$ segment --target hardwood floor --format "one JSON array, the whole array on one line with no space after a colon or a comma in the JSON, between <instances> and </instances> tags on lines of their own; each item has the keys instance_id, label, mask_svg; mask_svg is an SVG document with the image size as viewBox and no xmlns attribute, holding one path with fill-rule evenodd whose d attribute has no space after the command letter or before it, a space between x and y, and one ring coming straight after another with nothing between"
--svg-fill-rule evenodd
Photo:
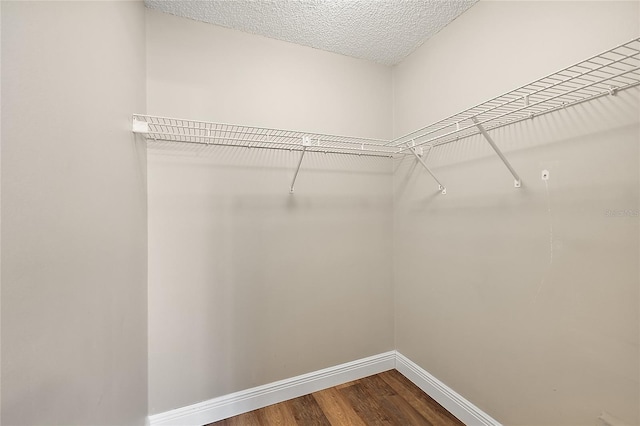
<instances>
[{"instance_id":1,"label":"hardwood floor","mask_svg":"<svg viewBox=\"0 0 640 426\"><path fill-rule=\"evenodd\" d=\"M344 384L213 423L209 426L269 426L273 425L298 426L355 426L388 425L407 426L411 425L454 426L464 425L461 422L395 369L386 372Z\"/></svg>"}]
</instances>

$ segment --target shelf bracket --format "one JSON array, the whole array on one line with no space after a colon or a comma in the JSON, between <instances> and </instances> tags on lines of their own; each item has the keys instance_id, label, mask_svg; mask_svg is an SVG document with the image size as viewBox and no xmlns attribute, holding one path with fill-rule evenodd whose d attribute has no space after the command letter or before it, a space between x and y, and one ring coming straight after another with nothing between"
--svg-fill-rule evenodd
<instances>
[{"instance_id":1,"label":"shelf bracket","mask_svg":"<svg viewBox=\"0 0 640 426\"><path fill-rule=\"evenodd\" d=\"M437 178L426 164L422 157L423 154L422 147L415 147L415 143L413 140L411 144L407 144L408 147L413 154L420 163L431 176L439 185L439 189L443 195L446 195L446 189L444 186Z\"/></svg>"},{"instance_id":2,"label":"shelf bracket","mask_svg":"<svg viewBox=\"0 0 640 426\"><path fill-rule=\"evenodd\" d=\"M500 150L479 121L476 117L472 117L472 120L481 133L488 142L514 177L514 188L521 188L521 180L519 176L513 168L509 162Z\"/></svg>"},{"instance_id":3,"label":"shelf bracket","mask_svg":"<svg viewBox=\"0 0 640 426\"><path fill-rule=\"evenodd\" d=\"M290 188L290 194L294 194L294 188L297 177L303 160L305 154L308 147L311 146L311 140L309 136L303 136L302 141L303 148L300 155L296 170L294 174Z\"/></svg>"},{"instance_id":4,"label":"shelf bracket","mask_svg":"<svg viewBox=\"0 0 640 426\"><path fill-rule=\"evenodd\" d=\"M137 120L135 117L132 122L132 131L135 133L148 134L149 132L149 123L145 121Z\"/></svg>"}]
</instances>

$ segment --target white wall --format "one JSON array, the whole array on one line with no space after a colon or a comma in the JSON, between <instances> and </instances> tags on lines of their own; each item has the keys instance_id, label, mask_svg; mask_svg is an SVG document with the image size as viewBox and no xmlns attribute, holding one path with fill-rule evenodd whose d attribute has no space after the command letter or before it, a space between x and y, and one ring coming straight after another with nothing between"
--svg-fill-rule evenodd
<instances>
[{"instance_id":1,"label":"white wall","mask_svg":"<svg viewBox=\"0 0 640 426\"><path fill-rule=\"evenodd\" d=\"M436 185L412 159L395 164L395 332L397 349L504 424L552 425L594 424L603 410L630 424L640 424L639 403L639 225L637 216L608 217L606 210L639 209L639 89L635 89L492 132L494 137L523 179L523 189L513 189L513 178L480 136L436 149L428 159L449 193L439 196ZM512 89L633 38L639 35L638 2L499 2L481 1L426 43L394 70L394 131L397 136ZM551 170L547 186L540 179L541 169Z\"/></svg>"},{"instance_id":2,"label":"white wall","mask_svg":"<svg viewBox=\"0 0 640 426\"><path fill-rule=\"evenodd\" d=\"M287 192L300 154L286 151L246 150L150 143L148 166L149 216L149 400L152 414L387 351L393 349L392 282L392 161L387 159L306 154L293 196ZM147 10L148 81L148 112L154 114L243 124L387 138L391 135L391 69L354 59L208 25Z\"/></svg>"},{"instance_id":3,"label":"white wall","mask_svg":"<svg viewBox=\"0 0 640 426\"><path fill-rule=\"evenodd\" d=\"M2 117L2 239L1 243L2 281L2 425L143 425L147 414L146 269L146 167L144 146L135 141L129 128L131 112L145 110L145 67L144 8L141 2L2 2Z\"/></svg>"}]
</instances>

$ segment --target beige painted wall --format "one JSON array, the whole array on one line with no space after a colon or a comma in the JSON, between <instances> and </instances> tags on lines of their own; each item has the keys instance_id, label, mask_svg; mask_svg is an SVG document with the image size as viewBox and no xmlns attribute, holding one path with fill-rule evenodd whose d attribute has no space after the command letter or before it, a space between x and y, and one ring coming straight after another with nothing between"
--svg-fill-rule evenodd
<instances>
[{"instance_id":1,"label":"beige painted wall","mask_svg":"<svg viewBox=\"0 0 640 426\"><path fill-rule=\"evenodd\" d=\"M247 150L150 144L148 164L149 220L149 401L152 414L387 351L393 349L392 282L392 162L388 159L309 154L305 157L293 197L287 192L299 154L286 151ZM148 113L234 123L388 138L391 132L391 69L359 60L216 27L147 10L148 84Z\"/></svg>"},{"instance_id":2,"label":"beige painted wall","mask_svg":"<svg viewBox=\"0 0 640 426\"><path fill-rule=\"evenodd\" d=\"M639 228L637 212L639 207L639 89L633 90L492 132L523 179L523 189L513 189L513 179L480 137L432 151L429 161L449 192L440 196L428 175L410 160L395 164L395 332L397 349L504 424L535 425L594 425L603 410L630 424L639 424ZM639 35L638 2L479 2L394 69L394 129L396 136L512 89ZM633 214L610 218L606 212L628 210ZM551 171L547 186L540 178L542 168Z\"/></svg>"},{"instance_id":3,"label":"beige painted wall","mask_svg":"<svg viewBox=\"0 0 640 426\"><path fill-rule=\"evenodd\" d=\"M129 128L132 111L145 111L145 68L144 9L141 2L2 2L2 239L1 243L2 263L2 425L144 425L147 412L146 265L146 164L144 146L135 141Z\"/></svg>"}]
</instances>

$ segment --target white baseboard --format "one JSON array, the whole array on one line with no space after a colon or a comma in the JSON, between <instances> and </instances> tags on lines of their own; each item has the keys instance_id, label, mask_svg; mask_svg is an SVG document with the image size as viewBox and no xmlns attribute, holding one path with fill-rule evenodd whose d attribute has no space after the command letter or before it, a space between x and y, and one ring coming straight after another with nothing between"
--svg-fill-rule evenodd
<instances>
[{"instance_id":1,"label":"white baseboard","mask_svg":"<svg viewBox=\"0 0 640 426\"><path fill-rule=\"evenodd\" d=\"M501 424L433 376L428 372L398 352L396 352L396 369L416 385L465 424L471 426L501 426Z\"/></svg>"},{"instance_id":2,"label":"white baseboard","mask_svg":"<svg viewBox=\"0 0 640 426\"><path fill-rule=\"evenodd\" d=\"M149 426L200 426L331 387L396 368L401 373L465 424L471 426L501 426L501 424L426 371L397 351L392 351L369 357L310 373L230 394L185 407L147 417Z\"/></svg>"},{"instance_id":3,"label":"white baseboard","mask_svg":"<svg viewBox=\"0 0 640 426\"><path fill-rule=\"evenodd\" d=\"M200 426L257 409L365 377L395 368L396 352L392 351L306 374L223 396L185 407L150 416L149 421L150 426L170 425L189 426Z\"/></svg>"}]
</instances>

